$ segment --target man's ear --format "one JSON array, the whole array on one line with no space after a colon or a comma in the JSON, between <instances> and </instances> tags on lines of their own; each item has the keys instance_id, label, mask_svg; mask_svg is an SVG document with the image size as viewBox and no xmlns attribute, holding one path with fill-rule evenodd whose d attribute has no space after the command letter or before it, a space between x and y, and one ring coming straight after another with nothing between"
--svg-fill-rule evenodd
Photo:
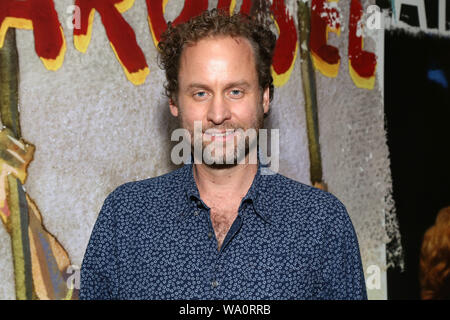
<instances>
[{"instance_id":1,"label":"man's ear","mask_svg":"<svg viewBox=\"0 0 450 320\"><path fill-rule=\"evenodd\" d=\"M263 106L264 114L267 114L269 112L270 102L270 88L269 86L265 88L263 94Z\"/></svg>"},{"instance_id":2,"label":"man's ear","mask_svg":"<svg viewBox=\"0 0 450 320\"><path fill-rule=\"evenodd\" d=\"M169 102L169 106L171 114L175 117L177 117L179 112L178 107L175 103L172 97L171 99L170 97Z\"/></svg>"}]
</instances>

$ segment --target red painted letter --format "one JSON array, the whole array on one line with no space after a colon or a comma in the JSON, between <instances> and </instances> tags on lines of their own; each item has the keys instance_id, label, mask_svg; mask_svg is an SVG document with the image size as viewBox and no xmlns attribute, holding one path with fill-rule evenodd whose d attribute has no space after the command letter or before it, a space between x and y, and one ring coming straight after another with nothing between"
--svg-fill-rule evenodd
<instances>
[{"instance_id":1,"label":"red painted letter","mask_svg":"<svg viewBox=\"0 0 450 320\"><path fill-rule=\"evenodd\" d=\"M311 15L310 38L310 48L312 60L315 68L319 70L323 74L329 77L336 77L338 73L340 62L340 57L338 49L335 47L327 44L328 36L328 32L334 32L340 35L340 14L337 2L324 0L313 0L311 4Z\"/></svg>"},{"instance_id":2,"label":"red painted letter","mask_svg":"<svg viewBox=\"0 0 450 320\"><path fill-rule=\"evenodd\" d=\"M373 89L375 80L375 71L377 62L375 54L363 50L362 18L363 14L363 10L359 0L352 0L350 10L349 33L349 44L348 48L349 64L349 71L352 79L357 87L369 89Z\"/></svg>"},{"instance_id":3,"label":"red painted letter","mask_svg":"<svg viewBox=\"0 0 450 320\"><path fill-rule=\"evenodd\" d=\"M148 20L151 32L155 46L157 47L160 40L162 34L167 28L167 23L164 17L165 4L167 3L167 0L146 0L147 4L148 16ZM187 21L192 17L196 16L208 9L208 0L185 0L184 6L179 16L173 21L173 26Z\"/></svg>"},{"instance_id":4,"label":"red painted letter","mask_svg":"<svg viewBox=\"0 0 450 320\"><path fill-rule=\"evenodd\" d=\"M149 69L144 55L136 40L134 31L121 14L130 8L133 4L135 0L76 0L75 5L80 8L81 20L81 29L74 29L74 45L81 52L85 53L90 42L95 9L100 15L108 38L112 48L124 70L129 81L136 85L143 84L149 72Z\"/></svg>"},{"instance_id":5,"label":"red painted letter","mask_svg":"<svg viewBox=\"0 0 450 320\"><path fill-rule=\"evenodd\" d=\"M287 10L283 0L273 0L271 10L273 14L273 18L279 34L276 44L272 64L272 74L274 81L274 85L278 87L283 86L288 80L293 69L298 49L297 30L293 18L287 14Z\"/></svg>"},{"instance_id":6,"label":"red painted letter","mask_svg":"<svg viewBox=\"0 0 450 320\"><path fill-rule=\"evenodd\" d=\"M33 29L35 42L35 49L37 54L41 59L46 68L50 70L56 70L60 68L63 62L66 49L65 39L58 18L57 14L54 8L54 4L52 0L25 0L21 1L9 0L0 0L0 48L2 47L6 33L9 27L24 29Z\"/></svg>"},{"instance_id":7,"label":"red painted letter","mask_svg":"<svg viewBox=\"0 0 450 320\"><path fill-rule=\"evenodd\" d=\"M230 15L234 12L234 9L236 5L236 0L218 0L217 9L221 10L228 11ZM242 4L241 6L241 11L242 9Z\"/></svg>"}]
</instances>

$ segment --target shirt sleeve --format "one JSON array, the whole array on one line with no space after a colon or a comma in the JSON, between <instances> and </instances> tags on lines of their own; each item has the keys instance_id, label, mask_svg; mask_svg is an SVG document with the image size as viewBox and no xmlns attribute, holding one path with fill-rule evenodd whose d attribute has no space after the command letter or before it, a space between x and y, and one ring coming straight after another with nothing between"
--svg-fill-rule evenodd
<instances>
[{"instance_id":1,"label":"shirt sleeve","mask_svg":"<svg viewBox=\"0 0 450 320\"><path fill-rule=\"evenodd\" d=\"M114 298L114 291L116 278L116 256L117 254L115 237L116 225L115 218L113 192L105 200L102 207L95 224L84 256L81 269L79 298L82 300L108 300Z\"/></svg>"},{"instance_id":2,"label":"shirt sleeve","mask_svg":"<svg viewBox=\"0 0 450 320\"><path fill-rule=\"evenodd\" d=\"M322 258L322 274L323 278L322 289L319 294L319 299L336 300L367 300L367 295L363 270L357 236L349 216L343 204L337 201L336 209L334 214L330 216L330 224L325 232L324 245L324 254Z\"/></svg>"}]
</instances>

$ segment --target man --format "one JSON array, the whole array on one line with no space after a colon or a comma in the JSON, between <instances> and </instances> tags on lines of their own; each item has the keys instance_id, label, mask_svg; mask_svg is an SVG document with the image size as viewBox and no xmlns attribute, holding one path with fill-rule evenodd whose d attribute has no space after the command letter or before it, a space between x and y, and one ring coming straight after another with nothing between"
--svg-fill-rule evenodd
<instances>
[{"instance_id":1,"label":"man","mask_svg":"<svg viewBox=\"0 0 450 320\"><path fill-rule=\"evenodd\" d=\"M276 38L266 23L239 15L229 16L213 9L177 27L169 26L159 46L161 63L167 75L166 91L172 115L179 118L181 127L187 129L193 148L198 142L202 146L200 154L194 151L193 162L163 176L124 184L112 192L105 201L93 230L82 265L80 298L85 299L367 299L357 238L345 207L332 195L276 174L262 174L262 164L249 161L251 152L255 150L255 141L244 136L243 131L262 128L264 115L268 113L273 90L270 68ZM201 136L195 135L195 120L202 124ZM246 150L238 150L243 141ZM225 163L231 158L233 164ZM211 152L205 152L212 145Z\"/></svg>"}]
</instances>

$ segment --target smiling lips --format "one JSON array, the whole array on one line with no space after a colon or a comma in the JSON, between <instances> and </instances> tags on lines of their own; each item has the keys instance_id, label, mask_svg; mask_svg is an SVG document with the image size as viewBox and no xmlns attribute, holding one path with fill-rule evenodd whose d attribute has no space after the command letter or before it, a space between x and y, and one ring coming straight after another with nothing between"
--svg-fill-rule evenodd
<instances>
[{"instance_id":1,"label":"smiling lips","mask_svg":"<svg viewBox=\"0 0 450 320\"><path fill-rule=\"evenodd\" d=\"M234 130L219 131L215 131L207 130L204 134L204 136L208 136L210 138L207 140L216 141L223 141L228 140L235 136L236 135L236 131Z\"/></svg>"}]
</instances>

